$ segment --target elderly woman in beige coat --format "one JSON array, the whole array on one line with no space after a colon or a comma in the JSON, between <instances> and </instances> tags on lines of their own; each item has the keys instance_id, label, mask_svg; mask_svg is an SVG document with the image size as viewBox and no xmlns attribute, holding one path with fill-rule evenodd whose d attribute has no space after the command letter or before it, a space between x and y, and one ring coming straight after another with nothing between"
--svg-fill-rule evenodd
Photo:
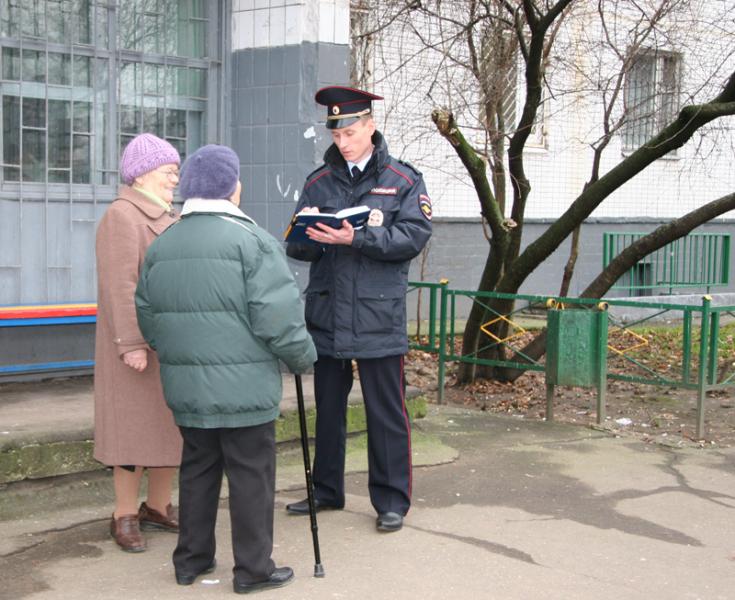
<instances>
[{"instance_id":1,"label":"elderly woman in beige coat","mask_svg":"<svg viewBox=\"0 0 735 600\"><path fill-rule=\"evenodd\" d=\"M143 552L147 546L141 530L156 529L178 532L178 516L170 501L173 478L180 462L182 441L171 412L164 400L156 354L147 346L138 327L134 301L135 290L146 251L151 242L178 219L171 206L181 157L171 144L151 134L140 134L128 144L121 159L120 174L123 183L116 198L104 214L97 229L96 248L98 283L98 307L95 361L95 459L113 468L115 508L110 526L111 535L122 549L129 552ZM147 499L138 507L138 498L144 468L148 473Z\"/></svg>"}]
</instances>

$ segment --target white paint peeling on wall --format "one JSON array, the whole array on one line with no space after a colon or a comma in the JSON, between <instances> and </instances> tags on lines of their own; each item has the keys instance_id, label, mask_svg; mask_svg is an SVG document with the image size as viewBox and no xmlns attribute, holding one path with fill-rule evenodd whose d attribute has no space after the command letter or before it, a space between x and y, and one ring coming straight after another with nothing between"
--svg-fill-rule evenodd
<instances>
[{"instance_id":1,"label":"white paint peeling on wall","mask_svg":"<svg viewBox=\"0 0 735 600\"><path fill-rule=\"evenodd\" d=\"M305 139L310 139L316 137L316 133L314 127L315 126L310 126L304 133L303 135Z\"/></svg>"},{"instance_id":2,"label":"white paint peeling on wall","mask_svg":"<svg viewBox=\"0 0 735 600\"><path fill-rule=\"evenodd\" d=\"M297 203L298 203L299 199L299 192L298 190L294 190L294 202Z\"/></svg>"}]
</instances>

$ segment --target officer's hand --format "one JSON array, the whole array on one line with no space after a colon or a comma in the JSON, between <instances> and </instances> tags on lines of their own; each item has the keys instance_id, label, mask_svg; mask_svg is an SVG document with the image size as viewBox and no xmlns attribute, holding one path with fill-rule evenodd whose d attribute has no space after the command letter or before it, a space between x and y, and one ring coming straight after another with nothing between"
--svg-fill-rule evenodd
<instances>
[{"instance_id":1,"label":"officer's hand","mask_svg":"<svg viewBox=\"0 0 735 600\"><path fill-rule=\"evenodd\" d=\"M316 223L314 227L307 228L306 232L308 237L312 240L322 244L341 245L351 245L354 237L354 229L348 220L344 220L340 229L334 229L322 223Z\"/></svg>"}]
</instances>

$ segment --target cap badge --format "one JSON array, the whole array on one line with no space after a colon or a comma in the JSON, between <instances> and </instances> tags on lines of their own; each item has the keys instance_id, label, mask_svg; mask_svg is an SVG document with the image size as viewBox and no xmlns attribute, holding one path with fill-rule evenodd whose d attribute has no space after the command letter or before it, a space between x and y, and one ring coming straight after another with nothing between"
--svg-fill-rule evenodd
<instances>
[{"instance_id":1,"label":"cap badge","mask_svg":"<svg viewBox=\"0 0 735 600\"><path fill-rule=\"evenodd\" d=\"M340 109L339 106L336 105L332 107L332 112L334 115L338 115L340 113Z\"/></svg>"}]
</instances>

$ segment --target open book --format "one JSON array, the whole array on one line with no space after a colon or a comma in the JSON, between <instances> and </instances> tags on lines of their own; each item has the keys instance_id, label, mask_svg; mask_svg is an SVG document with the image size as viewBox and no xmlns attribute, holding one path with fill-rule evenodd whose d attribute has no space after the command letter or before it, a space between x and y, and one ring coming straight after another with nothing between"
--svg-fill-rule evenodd
<instances>
[{"instance_id":1,"label":"open book","mask_svg":"<svg viewBox=\"0 0 735 600\"><path fill-rule=\"evenodd\" d=\"M294 215L284 235L285 241L290 242L305 243L315 243L306 234L306 228L315 226L316 223L323 223L331 228L338 229L342 227L342 221L346 220L356 229L362 228L367 221L371 209L366 206L363 205L344 209L335 213L299 212Z\"/></svg>"}]
</instances>

